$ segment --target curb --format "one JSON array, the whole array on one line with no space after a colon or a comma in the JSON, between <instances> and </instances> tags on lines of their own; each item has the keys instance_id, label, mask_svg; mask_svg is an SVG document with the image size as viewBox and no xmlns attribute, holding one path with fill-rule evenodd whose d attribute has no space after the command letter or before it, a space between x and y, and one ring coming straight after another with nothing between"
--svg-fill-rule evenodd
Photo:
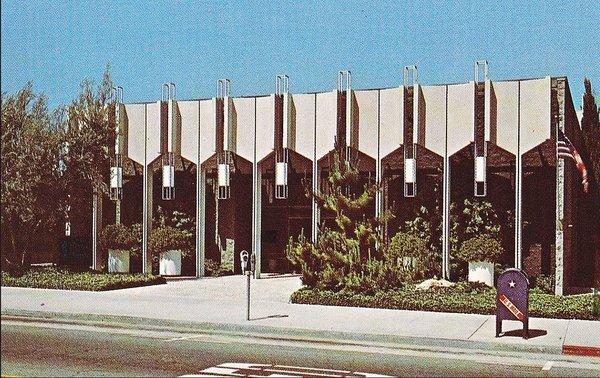
<instances>
[{"instance_id":1,"label":"curb","mask_svg":"<svg viewBox=\"0 0 600 378\"><path fill-rule=\"evenodd\" d=\"M573 345L563 345L562 349L562 353L566 355L588 356L595 357L600 357L600 348L596 347L581 346Z\"/></svg>"},{"instance_id":2,"label":"curb","mask_svg":"<svg viewBox=\"0 0 600 378\"><path fill-rule=\"evenodd\" d=\"M419 351L440 352L452 352L458 354L470 354L474 353L490 355L502 355L513 356L517 353L541 354L555 356L566 354L561 346L540 345L504 344L480 341L367 334L276 327L272 326L195 322L107 315L56 313L39 311L2 310L1 315L2 320L9 320L33 323L37 322L72 325L82 325L106 328L121 329L133 329L153 331L164 331L196 334L197 333L257 338L284 341L313 343L335 345L372 346Z\"/></svg>"}]
</instances>

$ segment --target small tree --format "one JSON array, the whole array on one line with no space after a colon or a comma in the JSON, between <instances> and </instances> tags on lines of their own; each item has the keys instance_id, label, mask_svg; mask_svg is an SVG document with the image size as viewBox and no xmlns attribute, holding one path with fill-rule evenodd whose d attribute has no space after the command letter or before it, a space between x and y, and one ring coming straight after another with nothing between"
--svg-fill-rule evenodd
<instances>
[{"instance_id":1,"label":"small tree","mask_svg":"<svg viewBox=\"0 0 600 378\"><path fill-rule=\"evenodd\" d=\"M297 241L291 241L287 249L287 256L291 263L302 268L302 282L307 286L338 290L344 288L347 277L354 275L361 276L368 275L367 262L382 257L381 249L382 241L379 230L384 217L389 216L387 212L382 218L367 214L378 188L376 184L367 184L355 194L352 189L358 186L360 176L355 162L340 159L341 153L336 152L325 190L316 192L307 189L307 195L313 197L322 211L329 211L334 215L333 224L329 226L321 226L317 241L314 245L302 235Z\"/></svg>"}]
</instances>

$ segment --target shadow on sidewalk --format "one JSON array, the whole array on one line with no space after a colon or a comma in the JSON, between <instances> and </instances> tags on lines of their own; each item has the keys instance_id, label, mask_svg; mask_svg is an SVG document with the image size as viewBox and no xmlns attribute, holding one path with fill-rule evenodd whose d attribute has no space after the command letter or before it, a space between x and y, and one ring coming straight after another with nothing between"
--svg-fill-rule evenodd
<instances>
[{"instance_id":1,"label":"shadow on sidewalk","mask_svg":"<svg viewBox=\"0 0 600 378\"><path fill-rule=\"evenodd\" d=\"M517 329L515 330L507 331L500 334L500 337L506 337L504 336L515 337L523 337L524 333L523 329ZM547 331L546 330L534 329L529 329L529 339L546 335Z\"/></svg>"}]
</instances>

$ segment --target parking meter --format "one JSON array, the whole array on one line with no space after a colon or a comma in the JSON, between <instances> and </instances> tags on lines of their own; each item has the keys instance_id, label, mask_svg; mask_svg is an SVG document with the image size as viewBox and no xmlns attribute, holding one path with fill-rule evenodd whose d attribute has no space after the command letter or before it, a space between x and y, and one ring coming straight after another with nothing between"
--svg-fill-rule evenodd
<instances>
[{"instance_id":1,"label":"parking meter","mask_svg":"<svg viewBox=\"0 0 600 378\"><path fill-rule=\"evenodd\" d=\"M250 280L251 276L254 271L255 267L255 256L254 251L251 255L246 251L244 250L240 252L240 256L241 268L242 274L245 274L247 278L246 280L247 284L247 320L250 320Z\"/></svg>"},{"instance_id":2,"label":"parking meter","mask_svg":"<svg viewBox=\"0 0 600 378\"><path fill-rule=\"evenodd\" d=\"M240 252L240 254L241 272L244 273L249 270L249 253L246 251L244 250Z\"/></svg>"}]
</instances>

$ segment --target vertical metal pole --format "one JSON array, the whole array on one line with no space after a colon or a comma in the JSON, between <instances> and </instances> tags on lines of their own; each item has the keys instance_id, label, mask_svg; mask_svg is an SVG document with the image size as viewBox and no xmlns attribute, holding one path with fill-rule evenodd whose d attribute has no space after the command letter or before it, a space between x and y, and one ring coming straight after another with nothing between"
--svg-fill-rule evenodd
<instances>
[{"instance_id":1,"label":"vertical metal pole","mask_svg":"<svg viewBox=\"0 0 600 378\"><path fill-rule=\"evenodd\" d=\"M317 154L316 150L317 140L317 95L315 92L314 97L314 130L313 149L312 174L312 190L314 194L318 189L318 183L319 177L318 173ZM319 212L316 201L313 196L311 199L312 208L311 225L312 228L311 237L313 243L316 243L317 239L318 228Z\"/></svg>"},{"instance_id":2,"label":"vertical metal pole","mask_svg":"<svg viewBox=\"0 0 600 378\"><path fill-rule=\"evenodd\" d=\"M147 158L148 151L147 140L147 103L144 107L145 126L144 124L144 147L143 170L143 213L142 236L142 273L148 273L147 265L148 257L148 243L149 235L148 206L148 171L149 173Z\"/></svg>"},{"instance_id":3,"label":"vertical metal pole","mask_svg":"<svg viewBox=\"0 0 600 378\"><path fill-rule=\"evenodd\" d=\"M206 173L200 163L198 166L200 179L199 184L199 194L198 199L197 237L198 244L197 249L198 253L197 266L197 274L200 278L204 277L205 273L204 269L206 244L205 238L206 226L205 214L206 204Z\"/></svg>"},{"instance_id":4,"label":"vertical metal pole","mask_svg":"<svg viewBox=\"0 0 600 378\"><path fill-rule=\"evenodd\" d=\"M375 207L376 207L376 216L379 217L382 215L382 199L381 176L381 168L380 145L380 97L381 92L379 89L377 92L378 99L377 100L377 148L376 171L376 181L377 187Z\"/></svg>"},{"instance_id":5,"label":"vertical metal pole","mask_svg":"<svg viewBox=\"0 0 600 378\"><path fill-rule=\"evenodd\" d=\"M521 270L522 263L521 259L522 251L522 205L521 201L522 195L522 168L521 143L520 111L521 102L520 99L520 80L518 83L518 103L517 126L517 150L516 161L515 184L516 191L515 192L515 267Z\"/></svg>"},{"instance_id":6,"label":"vertical metal pole","mask_svg":"<svg viewBox=\"0 0 600 378\"><path fill-rule=\"evenodd\" d=\"M253 165L253 203L252 208L253 212L252 223L252 234L253 250L256 257L256 262L254 274L256 279L260 278L261 270L261 208L262 204L261 197L261 173L258 166L256 151L257 143L256 145L257 113L257 99L254 97L254 130Z\"/></svg>"},{"instance_id":7,"label":"vertical metal pole","mask_svg":"<svg viewBox=\"0 0 600 378\"><path fill-rule=\"evenodd\" d=\"M92 269L97 271L97 236L98 214L98 195L94 192L92 200L93 201L92 206Z\"/></svg>"},{"instance_id":8,"label":"vertical metal pole","mask_svg":"<svg viewBox=\"0 0 600 378\"><path fill-rule=\"evenodd\" d=\"M204 198L205 179L200 159L200 140L201 132L198 133L197 148L196 173L196 246L195 244L196 252L196 277L200 278L204 277L204 205L205 207ZM198 122L200 123L201 115L201 102L198 100ZM198 126L200 131L200 124Z\"/></svg>"},{"instance_id":9,"label":"vertical metal pole","mask_svg":"<svg viewBox=\"0 0 600 378\"><path fill-rule=\"evenodd\" d=\"M247 282L247 319L249 322L250 318L250 280L251 272L249 271L246 272Z\"/></svg>"},{"instance_id":10,"label":"vertical metal pole","mask_svg":"<svg viewBox=\"0 0 600 378\"><path fill-rule=\"evenodd\" d=\"M447 119L448 109L447 111L448 102L447 98L448 94L448 88L446 85L446 109L445 146L443 165L443 201L442 230L443 234L442 241L442 275L444 279L449 279L450 274L449 269L449 234L450 212L450 168L450 163L448 153L448 124Z\"/></svg>"}]
</instances>

